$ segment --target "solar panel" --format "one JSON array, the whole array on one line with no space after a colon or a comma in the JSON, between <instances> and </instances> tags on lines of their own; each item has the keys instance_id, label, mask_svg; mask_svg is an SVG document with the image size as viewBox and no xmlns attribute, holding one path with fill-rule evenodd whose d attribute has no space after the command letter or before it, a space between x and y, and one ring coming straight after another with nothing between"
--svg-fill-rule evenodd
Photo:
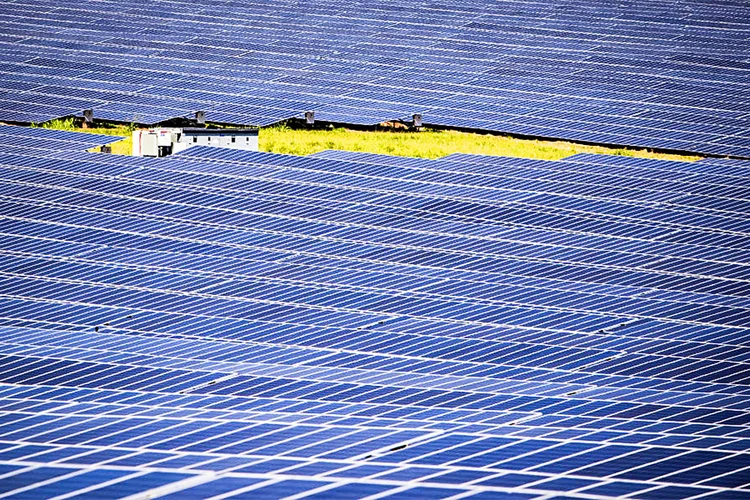
<instances>
[{"instance_id":1,"label":"solar panel","mask_svg":"<svg viewBox=\"0 0 750 500\"><path fill-rule=\"evenodd\" d=\"M317 121L363 125L395 120L411 121L413 114L421 114L424 125L475 129L529 136L750 158L748 123L746 31L750 10L744 2L684 2L674 9L644 0L615 4L585 1L567 2L478 1L469 8L460 2L421 4L400 1L362 6L327 0L304 4L284 2L245 2L241 5L210 1L169 3L134 12L125 0L108 0L84 6L72 1L12 0L0 12L0 120L17 122L40 122L93 108L99 119L150 124L203 111L211 122L265 126L314 111Z\"/></svg>"},{"instance_id":2,"label":"solar panel","mask_svg":"<svg viewBox=\"0 0 750 500\"><path fill-rule=\"evenodd\" d=\"M747 227L741 205L747 202L745 164L738 160L706 160L692 163L580 154L557 162L465 155L433 160L330 151L302 157L194 147L165 159L86 154L83 134L0 126L0 135L35 139L41 146L21 152L13 145L0 147L0 491L8 498L282 498L741 498L750 494L749 416ZM714 205L706 209L693 202L698 198Z\"/></svg>"},{"instance_id":3,"label":"solar panel","mask_svg":"<svg viewBox=\"0 0 750 500\"><path fill-rule=\"evenodd\" d=\"M64 131L52 129L3 126L0 130L0 138L4 152L9 153L17 146L17 154L23 154L29 149L37 149L49 151L81 151L123 140L121 136Z\"/></svg>"}]
</instances>

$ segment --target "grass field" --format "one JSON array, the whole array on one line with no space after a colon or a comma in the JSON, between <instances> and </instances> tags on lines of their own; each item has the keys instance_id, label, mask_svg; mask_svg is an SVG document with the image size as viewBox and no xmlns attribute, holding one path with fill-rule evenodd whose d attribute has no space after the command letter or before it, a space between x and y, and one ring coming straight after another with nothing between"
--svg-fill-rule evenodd
<instances>
[{"instance_id":1,"label":"grass field","mask_svg":"<svg viewBox=\"0 0 750 500\"><path fill-rule=\"evenodd\" d=\"M668 159L697 160L698 156L659 154L640 149L610 148L599 146L591 146L562 141L527 140L498 135L469 133L453 131L393 132L373 132L353 131L345 129L321 130L298 130L279 127L274 127L260 130L259 139L260 150L287 154L304 155L327 149L333 149L427 158L437 158L458 152L478 154L545 159L559 159L581 152Z\"/></svg>"},{"instance_id":2,"label":"grass field","mask_svg":"<svg viewBox=\"0 0 750 500\"><path fill-rule=\"evenodd\" d=\"M305 155L328 149L333 149L427 158L438 158L455 152L555 160L582 152L627 156L692 161L701 158L696 156L654 153L644 149L616 148L585 145L563 141L528 140L498 135L470 133L451 131L427 131L417 132L393 131L358 131L341 128L316 130L295 129L284 126L274 126L259 130L259 146L261 151L297 155ZM124 135L125 139L111 145L115 154L131 154L131 137L132 127L122 126L113 126L85 129L76 127L72 119L64 120L54 120L40 126L48 128L114 135Z\"/></svg>"}]
</instances>

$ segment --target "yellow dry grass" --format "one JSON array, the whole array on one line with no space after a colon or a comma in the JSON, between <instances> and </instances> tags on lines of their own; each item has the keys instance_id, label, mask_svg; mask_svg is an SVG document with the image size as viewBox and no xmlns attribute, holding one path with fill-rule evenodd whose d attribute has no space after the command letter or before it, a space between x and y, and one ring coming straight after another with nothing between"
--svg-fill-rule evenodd
<instances>
[{"instance_id":1,"label":"yellow dry grass","mask_svg":"<svg viewBox=\"0 0 750 500\"><path fill-rule=\"evenodd\" d=\"M645 149L593 146L564 141L520 139L501 135L429 130L420 132L398 131L359 131L342 128L314 130L288 128L282 125L260 129L259 146L261 151L295 155L306 155L328 149L332 149L426 158L438 158L457 152L466 153L554 160L580 153L592 153L688 161L698 160L700 156L657 153ZM123 135L125 139L112 144L112 153L130 155L132 144L131 138L132 126L109 126L85 129L76 127L72 119L50 121L41 127L111 135Z\"/></svg>"}]
</instances>

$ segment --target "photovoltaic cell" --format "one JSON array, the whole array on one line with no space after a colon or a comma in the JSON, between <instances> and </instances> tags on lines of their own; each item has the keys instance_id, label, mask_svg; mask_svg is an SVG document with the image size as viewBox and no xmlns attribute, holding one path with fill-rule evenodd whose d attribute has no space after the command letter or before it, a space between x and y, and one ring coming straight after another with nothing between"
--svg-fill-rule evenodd
<instances>
[{"instance_id":1,"label":"photovoltaic cell","mask_svg":"<svg viewBox=\"0 0 750 500\"><path fill-rule=\"evenodd\" d=\"M229 5L208 0L175 2L135 14L125 0L107 0L88 7L69 1L11 0L0 10L0 120L15 122L42 122L92 109L98 119L151 124L204 111L209 122L265 126L313 112L317 121L365 126L399 120L410 123L418 113L425 125L483 130L529 136L750 158L750 139L747 134L750 111L745 84L749 67L745 45L750 10L744 1L731 0L719 3L690 0L673 9L650 0L610 4L585 0L570 2L477 1L470 8L458 1L422 4L400 1L362 6L331 0L300 4L277 0Z\"/></svg>"},{"instance_id":2,"label":"photovoltaic cell","mask_svg":"<svg viewBox=\"0 0 750 500\"><path fill-rule=\"evenodd\" d=\"M0 486L9 498L118 498L135 495L157 498L365 498L537 498L741 498L749 494L748 288L747 167L741 160L669 161L580 154L557 162L457 154L437 160L330 151L302 157L195 147L169 158L143 158L85 153L99 136L5 126L0 136L35 141L37 147L22 151L11 143L0 149Z\"/></svg>"}]
</instances>

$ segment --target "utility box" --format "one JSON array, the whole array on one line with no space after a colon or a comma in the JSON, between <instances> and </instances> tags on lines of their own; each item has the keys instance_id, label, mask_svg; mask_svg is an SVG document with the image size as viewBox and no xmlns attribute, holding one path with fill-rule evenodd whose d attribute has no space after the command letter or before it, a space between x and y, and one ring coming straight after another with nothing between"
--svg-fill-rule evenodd
<instances>
[{"instance_id":1,"label":"utility box","mask_svg":"<svg viewBox=\"0 0 750 500\"><path fill-rule=\"evenodd\" d=\"M194 128L154 128L143 130L137 130L133 132L133 139L132 152L133 156L161 157L176 153L192 146L197 145L254 151L258 151L258 129L216 129Z\"/></svg>"},{"instance_id":2,"label":"utility box","mask_svg":"<svg viewBox=\"0 0 750 500\"><path fill-rule=\"evenodd\" d=\"M175 129L164 128L160 129L138 130L133 132L133 156L160 157L173 153L172 146L176 134Z\"/></svg>"}]
</instances>

